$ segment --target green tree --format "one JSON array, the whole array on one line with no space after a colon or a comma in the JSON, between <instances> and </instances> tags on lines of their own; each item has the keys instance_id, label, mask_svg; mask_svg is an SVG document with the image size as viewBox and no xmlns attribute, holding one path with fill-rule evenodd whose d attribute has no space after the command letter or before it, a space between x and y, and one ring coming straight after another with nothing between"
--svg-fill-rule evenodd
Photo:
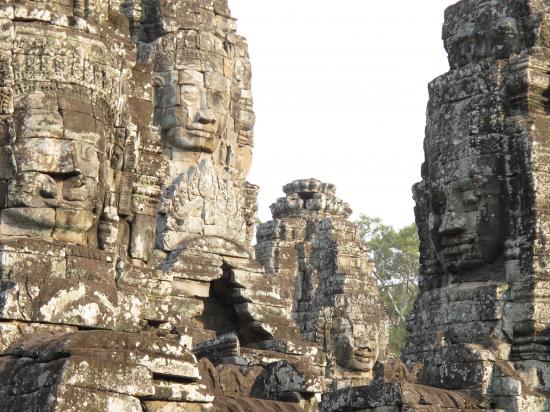
<instances>
[{"instance_id":1,"label":"green tree","mask_svg":"<svg viewBox=\"0 0 550 412\"><path fill-rule=\"evenodd\" d=\"M390 350L398 355L405 342L407 335L405 327L406 318L411 310L418 291L419 255L419 242L416 225L412 224L397 230L391 226L385 224L380 218L361 215L357 223L363 236L369 247L370 255L375 265L374 275L376 279L391 322L390 337Z\"/></svg>"}]
</instances>

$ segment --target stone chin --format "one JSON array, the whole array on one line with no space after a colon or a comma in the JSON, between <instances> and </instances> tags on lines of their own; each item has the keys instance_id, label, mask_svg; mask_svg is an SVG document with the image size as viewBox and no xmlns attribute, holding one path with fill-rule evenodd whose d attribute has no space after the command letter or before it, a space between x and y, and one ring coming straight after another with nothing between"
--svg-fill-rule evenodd
<instances>
[{"instance_id":1,"label":"stone chin","mask_svg":"<svg viewBox=\"0 0 550 412\"><path fill-rule=\"evenodd\" d=\"M372 356L372 354L368 355L364 353L358 352L354 352L352 358L348 361L346 366L343 366L347 369L355 371L364 372L369 372L373 369L375 360Z\"/></svg>"},{"instance_id":2,"label":"stone chin","mask_svg":"<svg viewBox=\"0 0 550 412\"><path fill-rule=\"evenodd\" d=\"M335 348L336 361L337 365L343 369L348 370L362 372L370 372L373 368L375 361L378 356L378 352L360 348L354 349L352 343L348 341L340 341ZM377 348L377 344L373 347Z\"/></svg>"},{"instance_id":3,"label":"stone chin","mask_svg":"<svg viewBox=\"0 0 550 412\"><path fill-rule=\"evenodd\" d=\"M197 152L214 153L218 147L220 141L213 132L198 130L191 130L181 127L169 129L166 133L166 141L175 147L192 152Z\"/></svg>"}]
</instances>

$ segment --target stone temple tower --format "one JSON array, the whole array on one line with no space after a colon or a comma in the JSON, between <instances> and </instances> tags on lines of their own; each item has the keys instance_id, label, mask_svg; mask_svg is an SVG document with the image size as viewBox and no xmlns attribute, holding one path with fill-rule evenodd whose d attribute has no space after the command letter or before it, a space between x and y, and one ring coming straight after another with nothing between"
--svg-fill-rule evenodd
<instances>
[{"instance_id":1,"label":"stone temple tower","mask_svg":"<svg viewBox=\"0 0 550 412\"><path fill-rule=\"evenodd\" d=\"M302 411L315 409L323 389L322 360L316 347L304 341L281 300L277 286L254 260L251 240L255 216L257 187L246 181L252 153L254 116L250 88L250 66L245 39L239 36L225 0L99 0L19 1L0 1L0 410L9 412L188 411Z\"/></svg>"},{"instance_id":2,"label":"stone temple tower","mask_svg":"<svg viewBox=\"0 0 550 412\"><path fill-rule=\"evenodd\" d=\"M407 368L397 367L402 373L382 368L377 385L362 388L363 405L356 403L358 393L344 392L325 396L324 410L371 410L379 406L407 405L412 410L423 410L421 405L453 409L483 409L500 408L507 411L547 411L550 376L550 303L548 257L550 182L550 115L548 101L550 86L550 2L538 0L462 0L446 9L443 36L451 70L430 83L425 142L425 161L422 167L422 180L414 188L415 210L421 243L420 292L408 324L410 336L402 357Z\"/></svg>"},{"instance_id":3,"label":"stone temple tower","mask_svg":"<svg viewBox=\"0 0 550 412\"><path fill-rule=\"evenodd\" d=\"M547 362L550 302L547 287L547 203L550 198L548 191L548 114L547 96L550 78L547 71L549 39L548 35L550 3L538 1L491 2L479 1L461 1L447 10L443 34L451 71L430 83L425 146L426 160L422 168L422 182L415 186L416 214L421 240L421 292L409 324L411 334L404 358L410 364L417 362L424 365L418 377L423 383L466 391L473 395L490 398L496 405L517 404L517 409L534 408L525 397L511 400L509 391L502 391L510 367L523 382L523 386L542 393L548 390L549 366Z\"/></svg>"},{"instance_id":4,"label":"stone temple tower","mask_svg":"<svg viewBox=\"0 0 550 412\"><path fill-rule=\"evenodd\" d=\"M330 388L364 385L371 381L374 363L384 360L388 337L388 318L383 308L375 279L372 273L373 265L368 255L368 251L356 225L348 220L352 211L348 204L337 198L335 185L323 183L315 178L295 181L284 186L285 197L280 198L270 207L274 219L258 226L256 251L257 259L264 267L268 275L273 275L281 287L281 296L292 309L292 316L305 340L318 344L326 358L325 374Z\"/></svg>"}]
</instances>

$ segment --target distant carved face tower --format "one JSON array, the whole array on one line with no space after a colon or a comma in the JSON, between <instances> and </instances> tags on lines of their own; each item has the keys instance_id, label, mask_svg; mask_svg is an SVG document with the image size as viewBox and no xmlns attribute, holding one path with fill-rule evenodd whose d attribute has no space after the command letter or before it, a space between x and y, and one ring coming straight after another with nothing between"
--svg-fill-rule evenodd
<instances>
[{"instance_id":1,"label":"distant carved face tower","mask_svg":"<svg viewBox=\"0 0 550 412\"><path fill-rule=\"evenodd\" d=\"M371 381L374 364L384 359L388 342L387 316L384 311L373 274L373 265L368 256L368 250L356 226L347 220L352 212L348 204L336 197L334 185L323 183L315 179L295 180L282 188L286 195L270 206L274 220L258 225L256 252L257 259L264 267L282 286L282 297L292 309L292 315L304 338L317 344L326 356L327 366L325 377L334 389L347 385L361 385Z\"/></svg>"}]
</instances>

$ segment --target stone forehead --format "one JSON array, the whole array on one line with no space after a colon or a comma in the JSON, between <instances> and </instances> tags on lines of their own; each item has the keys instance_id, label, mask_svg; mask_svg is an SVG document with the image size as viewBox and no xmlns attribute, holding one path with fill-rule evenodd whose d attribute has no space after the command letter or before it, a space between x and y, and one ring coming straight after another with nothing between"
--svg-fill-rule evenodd
<instances>
[{"instance_id":1,"label":"stone forehead","mask_svg":"<svg viewBox=\"0 0 550 412\"><path fill-rule=\"evenodd\" d=\"M215 73L221 73L226 77L232 77L237 76L241 79L249 79L251 75L246 43L241 39L233 36L221 37L213 32L192 30L180 30L173 33L168 33L156 41L155 50L154 71L159 72L175 70L192 70Z\"/></svg>"},{"instance_id":2,"label":"stone forehead","mask_svg":"<svg viewBox=\"0 0 550 412\"><path fill-rule=\"evenodd\" d=\"M203 31L208 31L219 34L221 37L225 37L236 32L236 21L231 17L227 2L223 1L189 1L167 0L158 2L158 10L153 11L156 7L144 10L145 14L145 21L158 26L156 36L163 35L183 29L193 29ZM159 10L161 15L159 20Z\"/></svg>"},{"instance_id":3,"label":"stone forehead","mask_svg":"<svg viewBox=\"0 0 550 412\"><path fill-rule=\"evenodd\" d=\"M182 86L189 85L200 85L212 90L223 91L229 91L231 84L231 79L223 73L209 71L205 71L193 69L184 69L180 70L175 70L159 72L155 73L152 80L155 87L170 86L178 85Z\"/></svg>"},{"instance_id":4,"label":"stone forehead","mask_svg":"<svg viewBox=\"0 0 550 412\"><path fill-rule=\"evenodd\" d=\"M504 153L509 137L503 134L497 133L493 133L470 135L462 135L446 131L436 131L430 130L426 137L425 144L426 154L430 160L435 157L440 158L454 158L459 157L466 153L493 154Z\"/></svg>"},{"instance_id":5,"label":"stone forehead","mask_svg":"<svg viewBox=\"0 0 550 412\"><path fill-rule=\"evenodd\" d=\"M496 134L495 135L477 136L465 138L450 138L447 136L429 136L426 140L425 144L426 158L425 172L431 178L445 178L462 177L474 174L482 175L495 173L499 170L506 158L507 152L507 137Z\"/></svg>"},{"instance_id":6,"label":"stone forehead","mask_svg":"<svg viewBox=\"0 0 550 412\"><path fill-rule=\"evenodd\" d=\"M441 192L461 192L469 190L473 190L485 193L500 193L502 190L502 183L506 178L485 165L473 163L467 161L460 165L451 164L444 167L440 165L435 166L436 171L429 175L425 180L425 184L419 192L416 187L417 196L430 196L430 193ZM424 188L430 191L424 192Z\"/></svg>"},{"instance_id":7,"label":"stone forehead","mask_svg":"<svg viewBox=\"0 0 550 412\"><path fill-rule=\"evenodd\" d=\"M163 40L165 48L186 49L190 48L198 50L207 55L211 53L225 57L229 57L228 49L226 46L228 39L220 36L213 32L201 30L178 30L177 32L164 36Z\"/></svg>"},{"instance_id":8,"label":"stone forehead","mask_svg":"<svg viewBox=\"0 0 550 412\"><path fill-rule=\"evenodd\" d=\"M16 38L13 49L12 58L12 64L16 95L24 95L37 91L49 92L59 89L62 84L71 84L73 89L79 89L78 94L89 95L92 91L109 98L113 90L117 90L121 81L120 58L125 54L118 46L104 42L98 38L79 34L69 36L65 31L50 25L39 26L16 26Z\"/></svg>"},{"instance_id":9,"label":"stone forehead","mask_svg":"<svg viewBox=\"0 0 550 412\"><path fill-rule=\"evenodd\" d=\"M207 8L213 10L217 9L218 8L227 8L228 6L228 1L226 0L187 0L186 2L189 6L190 7L198 7L196 6Z\"/></svg>"}]
</instances>

